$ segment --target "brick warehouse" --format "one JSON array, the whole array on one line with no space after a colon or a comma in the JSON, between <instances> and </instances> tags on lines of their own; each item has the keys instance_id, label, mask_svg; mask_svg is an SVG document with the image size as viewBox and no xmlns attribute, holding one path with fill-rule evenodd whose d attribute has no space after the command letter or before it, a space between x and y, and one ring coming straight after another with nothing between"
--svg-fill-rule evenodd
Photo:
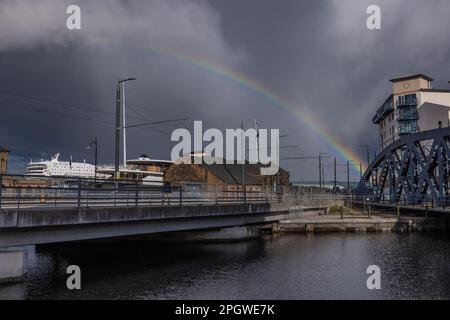
<instances>
[{"instance_id":1,"label":"brick warehouse","mask_svg":"<svg viewBox=\"0 0 450 320\"><path fill-rule=\"evenodd\" d=\"M209 164L203 163L201 164L174 164L165 170L165 181L175 185L181 183L198 183L212 185L218 185L226 188L226 190L233 191L239 190L242 183L242 164ZM290 186L290 177L289 172L281 168L276 175L266 176L260 174L261 164L247 164L244 165L244 180L247 190L254 191L261 191L263 187L286 186Z\"/></svg>"}]
</instances>

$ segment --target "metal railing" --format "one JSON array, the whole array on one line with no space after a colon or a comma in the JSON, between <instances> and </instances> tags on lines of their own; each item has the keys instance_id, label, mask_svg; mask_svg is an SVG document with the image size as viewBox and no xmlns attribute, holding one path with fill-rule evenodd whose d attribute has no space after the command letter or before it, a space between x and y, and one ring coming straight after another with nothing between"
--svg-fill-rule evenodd
<instances>
[{"instance_id":1,"label":"metal railing","mask_svg":"<svg viewBox=\"0 0 450 320\"><path fill-rule=\"evenodd\" d=\"M408 120L418 120L419 116L419 115L417 110L413 110L401 111L398 110L397 113L397 120L401 121Z\"/></svg>"},{"instance_id":2,"label":"metal railing","mask_svg":"<svg viewBox=\"0 0 450 320\"><path fill-rule=\"evenodd\" d=\"M450 210L450 198L446 197L443 201L437 196L431 194L427 194L420 198L413 196L412 197L402 196L396 200L392 197L383 195L381 198L375 201L374 196L360 195L354 195L346 201L358 202L372 205L384 205L395 206L408 207L422 209L435 209Z\"/></svg>"},{"instance_id":3,"label":"metal railing","mask_svg":"<svg viewBox=\"0 0 450 320\"><path fill-rule=\"evenodd\" d=\"M317 189L288 186L247 186L245 192L241 190L239 185L219 185L196 183L180 183L169 187L161 185L149 185L144 182L135 180L123 180L97 179L95 183L93 179L49 178L12 175L0 175L0 209L61 208L113 207L158 206L165 205L170 206L245 203L293 203L303 205L307 207L328 205L333 202L343 200L343 195L330 192L321 192Z\"/></svg>"},{"instance_id":4,"label":"metal railing","mask_svg":"<svg viewBox=\"0 0 450 320\"><path fill-rule=\"evenodd\" d=\"M408 106L417 106L418 102L417 98L415 97L409 97L401 96L396 99L396 103L395 103L397 107Z\"/></svg>"}]
</instances>

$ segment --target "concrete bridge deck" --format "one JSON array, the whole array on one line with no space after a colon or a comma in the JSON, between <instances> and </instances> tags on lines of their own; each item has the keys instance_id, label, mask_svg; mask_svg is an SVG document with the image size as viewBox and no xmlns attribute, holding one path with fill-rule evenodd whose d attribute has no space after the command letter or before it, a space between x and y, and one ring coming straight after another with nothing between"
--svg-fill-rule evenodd
<instances>
[{"instance_id":1,"label":"concrete bridge deck","mask_svg":"<svg viewBox=\"0 0 450 320\"><path fill-rule=\"evenodd\" d=\"M94 208L87 208L47 209L43 208L33 209L6 209L0 210L0 247L18 246L23 245L52 243L140 235L177 231L198 230L274 222L285 219L290 219L300 216L303 212L325 210L332 202L328 202L321 205L310 205L291 203L259 203L208 205L156 206Z\"/></svg>"}]
</instances>

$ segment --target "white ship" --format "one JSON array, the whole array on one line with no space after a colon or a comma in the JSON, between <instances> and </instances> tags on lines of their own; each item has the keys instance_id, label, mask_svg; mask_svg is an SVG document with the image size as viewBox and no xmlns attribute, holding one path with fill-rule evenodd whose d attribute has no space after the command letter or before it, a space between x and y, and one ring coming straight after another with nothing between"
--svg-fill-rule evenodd
<instances>
[{"instance_id":1,"label":"white ship","mask_svg":"<svg viewBox=\"0 0 450 320\"><path fill-rule=\"evenodd\" d=\"M42 160L38 162L31 161L27 166L25 175L33 176L54 177L61 177L84 178L95 178L95 166L91 164L85 162L61 161L59 159L59 153L57 153L51 160L47 161Z\"/></svg>"}]
</instances>

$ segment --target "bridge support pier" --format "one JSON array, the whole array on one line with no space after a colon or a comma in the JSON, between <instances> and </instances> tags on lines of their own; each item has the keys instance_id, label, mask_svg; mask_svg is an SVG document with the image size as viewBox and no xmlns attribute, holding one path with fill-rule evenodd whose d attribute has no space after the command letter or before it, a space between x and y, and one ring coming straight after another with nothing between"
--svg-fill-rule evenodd
<instances>
[{"instance_id":1,"label":"bridge support pier","mask_svg":"<svg viewBox=\"0 0 450 320\"><path fill-rule=\"evenodd\" d=\"M0 248L0 284L6 283L10 283L19 282L23 281L25 276L27 272L27 253L25 249L17 248Z\"/></svg>"}]
</instances>

